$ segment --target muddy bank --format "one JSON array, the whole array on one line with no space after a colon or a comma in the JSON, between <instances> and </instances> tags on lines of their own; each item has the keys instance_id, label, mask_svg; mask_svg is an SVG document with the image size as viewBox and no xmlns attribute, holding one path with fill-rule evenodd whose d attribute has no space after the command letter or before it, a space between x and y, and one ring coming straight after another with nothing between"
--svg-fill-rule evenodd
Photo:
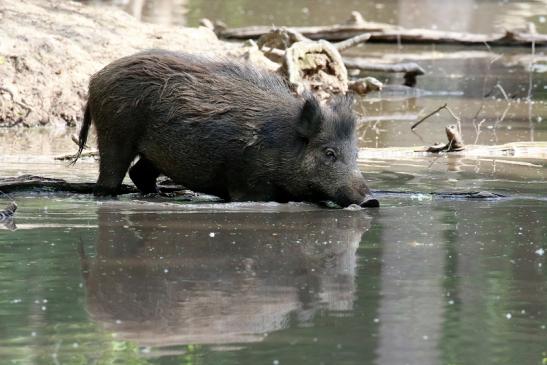
<instances>
[{"instance_id":1,"label":"muddy bank","mask_svg":"<svg viewBox=\"0 0 547 365\"><path fill-rule=\"evenodd\" d=\"M83 106L87 91L87 84L90 76L112 60L144 49L155 48L224 54L235 47L218 40L213 32L205 28L190 28L166 26L142 23L117 8L87 7L75 2L47 0L0 1L0 127L49 125L58 126L72 126L81 120Z\"/></svg>"}]
</instances>

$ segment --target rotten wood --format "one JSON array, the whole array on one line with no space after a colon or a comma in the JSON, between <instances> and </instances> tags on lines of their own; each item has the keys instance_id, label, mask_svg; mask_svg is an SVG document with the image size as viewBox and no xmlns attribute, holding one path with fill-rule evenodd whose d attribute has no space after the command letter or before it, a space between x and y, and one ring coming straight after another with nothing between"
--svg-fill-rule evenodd
<instances>
[{"instance_id":1,"label":"rotten wood","mask_svg":"<svg viewBox=\"0 0 547 365\"><path fill-rule=\"evenodd\" d=\"M311 42L307 41L293 43L285 52L283 63L283 69L287 76L289 83L294 86L300 95L305 90L310 90L315 92L322 98L327 98L329 94L344 94L348 89L348 80L347 71L340 55L336 48L331 43L324 41Z\"/></svg>"},{"instance_id":2,"label":"rotten wood","mask_svg":"<svg viewBox=\"0 0 547 365\"><path fill-rule=\"evenodd\" d=\"M310 39L306 38L300 33L284 27L279 28L274 28L269 32L259 37L256 43L260 49L273 49L284 50L288 48L297 42L310 41Z\"/></svg>"}]
</instances>

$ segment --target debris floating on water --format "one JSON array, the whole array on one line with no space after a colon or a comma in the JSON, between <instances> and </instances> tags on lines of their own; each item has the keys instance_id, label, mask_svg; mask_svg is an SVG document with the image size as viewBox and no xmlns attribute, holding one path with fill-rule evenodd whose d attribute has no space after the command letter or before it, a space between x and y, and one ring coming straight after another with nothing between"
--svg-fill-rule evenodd
<instances>
[{"instance_id":1,"label":"debris floating on water","mask_svg":"<svg viewBox=\"0 0 547 365\"><path fill-rule=\"evenodd\" d=\"M17 205L15 202L11 202L5 209L0 211L0 221L5 221L3 220L11 219L15 213L15 212L17 209Z\"/></svg>"},{"instance_id":2,"label":"debris floating on water","mask_svg":"<svg viewBox=\"0 0 547 365\"><path fill-rule=\"evenodd\" d=\"M4 210L0 210L0 223L4 225L7 229L11 230L15 230L16 228L14 221L14 216L17 209L17 204L13 201L8 204L8 205Z\"/></svg>"}]
</instances>

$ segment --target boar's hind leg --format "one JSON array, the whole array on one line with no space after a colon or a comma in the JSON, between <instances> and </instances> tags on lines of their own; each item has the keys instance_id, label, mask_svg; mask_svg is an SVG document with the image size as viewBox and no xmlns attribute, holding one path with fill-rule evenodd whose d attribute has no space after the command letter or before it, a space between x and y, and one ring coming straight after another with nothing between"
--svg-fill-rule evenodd
<instances>
[{"instance_id":1,"label":"boar's hind leg","mask_svg":"<svg viewBox=\"0 0 547 365\"><path fill-rule=\"evenodd\" d=\"M137 163L130 168L129 173L130 178L137 187L143 194L156 193L159 191L156 185L156 178L160 175L160 171L147 159L141 155Z\"/></svg>"},{"instance_id":2,"label":"boar's hind leg","mask_svg":"<svg viewBox=\"0 0 547 365\"><path fill-rule=\"evenodd\" d=\"M95 187L94 194L97 196L106 196L110 195L114 196L118 194L119 189L131 162L136 155L132 147L116 141L104 140L106 139L98 137L99 146L100 163L99 168L99 177Z\"/></svg>"}]
</instances>

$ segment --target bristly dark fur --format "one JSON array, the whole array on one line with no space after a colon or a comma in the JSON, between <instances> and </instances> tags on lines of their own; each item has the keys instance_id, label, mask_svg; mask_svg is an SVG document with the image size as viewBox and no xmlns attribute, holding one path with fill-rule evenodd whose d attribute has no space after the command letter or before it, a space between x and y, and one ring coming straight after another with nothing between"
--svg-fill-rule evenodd
<instances>
[{"instance_id":1,"label":"bristly dark fur","mask_svg":"<svg viewBox=\"0 0 547 365\"><path fill-rule=\"evenodd\" d=\"M86 141L92 119L96 128L100 159L100 170L96 194L115 194L132 160L138 156L139 160L130 170L130 177L142 192L155 192L155 179L161 172L190 189L219 196L227 200L305 200L336 199L344 204L360 202L368 192L361 175L356 170L355 120L351 108L351 99L346 97L335 98L330 104L323 106L310 94L298 97L293 94L285 79L274 73L258 69L246 64L166 51L151 50L117 60L91 77L88 102L79 140L79 155ZM333 153L338 155L336 164Z\"/></svg>"},{"instance_id":2,"label":"bristly dark fur","mask_svg":"<svg viewBox=\"0 0 547 365\"><path fill-rule=\"evenodd\" d=\"M347 139L354 135L356 126L356 120L353 111L354 98L350 95L341 95L337 96L334 96L329 103L332 114L331 118L326 119L335 123L332 127L337 137L341 139Z\"/></svg>"}]
</instances>

